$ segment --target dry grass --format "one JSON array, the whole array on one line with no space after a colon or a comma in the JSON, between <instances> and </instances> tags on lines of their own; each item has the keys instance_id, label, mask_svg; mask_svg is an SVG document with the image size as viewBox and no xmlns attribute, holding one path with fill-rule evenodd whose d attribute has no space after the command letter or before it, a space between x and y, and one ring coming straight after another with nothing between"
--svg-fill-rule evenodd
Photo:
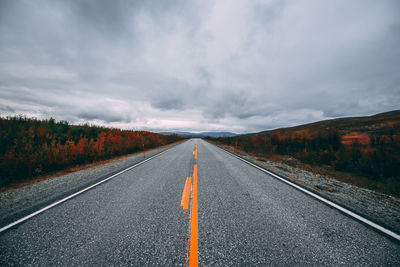
<instances>
[{"instance_id":1,"label":"dry grass","mask_svg":"<svg viewBox=\"0 0 400 267\"><path fill-rule=\"evenodd\" d=\"M337 171L332 166L328 165L315 165L304 163L292 157L290 161L287 156L273 154L264 158L277 163L282 163L308 171L317 174L343 182L382 193L397 196L390 191L390 185L378 181L374 181L369 178L353 173Z\"/></svg>"}]
</instances>

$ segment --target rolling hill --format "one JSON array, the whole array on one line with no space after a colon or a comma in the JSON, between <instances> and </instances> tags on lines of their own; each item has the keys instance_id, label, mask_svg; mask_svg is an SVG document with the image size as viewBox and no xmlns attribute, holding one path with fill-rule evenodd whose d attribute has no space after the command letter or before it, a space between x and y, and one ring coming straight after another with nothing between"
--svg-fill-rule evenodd
<instances>
[{"instance_id":1,"label":"rolling hill","mask_svg":"<svg viewBox=\"0 0 400 267\"><path fill-rule=\"evenodd\" d=\"M251 134L248 134L248 136L260 135L266 135L270 134L277 133L284 135L292 133L298 131L306 131L311 133L316 132L330 130L336 130L343 134L354 132L366 133L373 134L384 134L389 130L394 127L400 127L400 110L397 110L369 116L357 117L348 117L326 120L292 127L269 130Z\"/></svg>"}]
</instances>

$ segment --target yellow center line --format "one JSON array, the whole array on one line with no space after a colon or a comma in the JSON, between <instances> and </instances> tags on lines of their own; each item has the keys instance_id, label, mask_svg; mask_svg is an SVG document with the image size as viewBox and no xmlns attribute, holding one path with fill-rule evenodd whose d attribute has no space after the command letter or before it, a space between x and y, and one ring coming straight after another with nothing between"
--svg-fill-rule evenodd
<instances>
[{"instance_id":1,"label":"yellow center line","mask_svg":"<svg viewBox=\"0 0 400 267\"><path fill-rule=\"evenodd\" d=\"M197 164L195 164L194 167L193 181L192 200L192 204L190 228L190 251L189 266L198 266L198 212L197 191Z\"/></svg>"}]
</instances>

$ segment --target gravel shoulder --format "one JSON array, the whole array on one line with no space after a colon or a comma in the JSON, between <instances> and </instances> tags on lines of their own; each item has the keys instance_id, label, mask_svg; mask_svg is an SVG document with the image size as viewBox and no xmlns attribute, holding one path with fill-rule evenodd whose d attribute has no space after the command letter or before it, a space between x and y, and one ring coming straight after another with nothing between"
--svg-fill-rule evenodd
<instances>
[{"instance_id":1,"label":"gravel shoulder","mask_svg":"<svg viewBox=\"0 0 400 267\"><path fill-rule=\"evenodd\" d=\"M50 176L32 183L29 183L14 187L10 187L0 192L0 227L1 227L56 201L95 183L143 160L143 154L140 152L119 157L113 159L84 166L79 170L60 175ZM153 149L146 151L146 159L180 143L176 143Z\"/></svg>"},{"instance_id":2,"label":"gravel shoulder","mask_svg":"<svg viewBox=\"0 0 400 267\"><path fill-rule=\"evenodd\" d=\"M236 154L249 161L271 171L292 181L332 201L337 203L398 233L400 233L400 199L393 196L391 196L371 190L359 187L336 180L334 178L323 175L313 173L303 169L289 165L284 162L275 162L263 159L261 161L258 157L254 157L242 151L238 151ZM233 153L233 148L229 146L219 144L212 142L216 145Z\"/></svg>"}]
</instances>

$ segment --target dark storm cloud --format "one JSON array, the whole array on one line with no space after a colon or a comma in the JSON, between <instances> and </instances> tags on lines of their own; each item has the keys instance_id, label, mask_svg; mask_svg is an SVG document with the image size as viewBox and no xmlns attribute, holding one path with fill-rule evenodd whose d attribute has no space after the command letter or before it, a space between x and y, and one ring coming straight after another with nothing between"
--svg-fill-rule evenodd
<instances>
[{"instance_id":1,"label":"dark storm cloud","mask_svg":"<svg viewBox=\"0 0 400 267\"><path fill-rule=\"evenodd\" d=\"M158 108L162 110L170 110L177 109L182 110L184 104L182 99L178 98L167 98L169 99L159 100L159 101L152 104L155 108Z\"/></svg>"},{"instance_id":2,"label":"dark storm cloud","mask_svg":"<svg viewBox=\"0 0 400 267\"><path fill-rule=\"evenodd\" d=\"M2 115L23 114L41 117L53 117L80 123L86 121L127 128L198 130L228 130L242 132L287 126L341 116L366 115L400 108L400 16L400 5L398 1L232 1L88 1L12 1L2 0L0 4L0 110Z\"/></svg>"},{"instance_id":3,"label":"dark storm cloud","mask_svg":"<svg viewBox=\"0 0 400 267\"><path fill-rule=\"evenodd\" d=\"M0 104L0 111L3 111L9 113L7 112L14 113L15 113L15 110L9 106Z\"/></svg>"},{"instance_id":4,"label":"dark storm cloud","mask_svg":"<svg viewBox=\"0 0 400 267\"><path fill-rule=\"evenodd\" d=\"M220 95L216 95L211 98L208 107L204 111L204 115L205 117L209 116L214 119L223 118L227 116L232 115L238 118L247 118L253 116L249 111L249 106L247 102L247 93L244 91L231 91L226 89L221 91Z\"/></svg>"},{"instance_id":5,"label":"dark storm cloud","mask_svg":"<svg viewBox=\"0 0 400 267\"><path fill-rule=\"evenodd\" d=\"M126 114L111 112L108 110L106 110L99 108L98 109L81 111L77 114L78 119L83 119L88 121L97 120L103 121L108 123L117 122L131 122L132 120L133 119L129 117L129 114Z\"/></svg>"}]
</instances>

